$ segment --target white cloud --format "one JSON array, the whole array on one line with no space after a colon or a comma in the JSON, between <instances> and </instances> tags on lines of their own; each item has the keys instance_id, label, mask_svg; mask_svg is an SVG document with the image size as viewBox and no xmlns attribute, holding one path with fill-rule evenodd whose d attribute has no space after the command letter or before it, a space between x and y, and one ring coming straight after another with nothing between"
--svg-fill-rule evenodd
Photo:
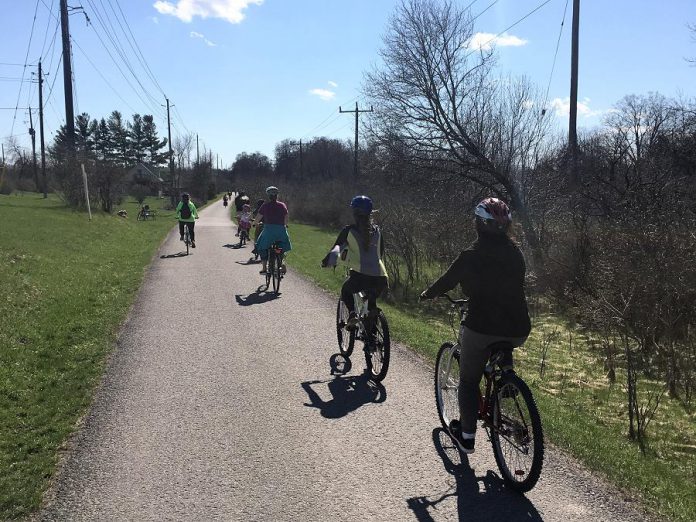
<instances>
[{"instance_id":1,"label":"white cloud","mask_svg":"<svg viewBox=\"0 0 696 522\"><path fill-rule=\"evenodd\" d=\"M214 47L218 45L208 39L202 34L195 31L191 31L190 33L190 37L193 38L201 39L210 47Z\"/></svg>"},{"instance_id":2,"label":"white cloud","mask_svg":"<svg viewBox=\"0 0 696 522\"><path fill-rule=\"evenodd\" d=\"M478 32L467 42L467 46L474 49L489 50L493 47L509 47L507 46L517 47L526 45L529 42L516 36L505 33L498 36L492 33Z\"/></svg>"},{"instance_id":3,"label":"white cloud","mask_svg":"<svg viewBox=\"0 0 696 522\"><path fill-rule=\"evenodd\" d=\"M579 100L577 104L577 112L579 117L590 118L600 116L607 113L609 111L601 110L594 110L590 108L591 99L586 97L581 101ZM557 116L564 117L568 117L570 110L570 100L569 96L564 98L555 98L550 102L550 106L555 112Z\"/></svg>"},{"instance_id":4,"label":"white cloud","mask_svg":"<svg viewBox=\"0 0 696 522\"><path fill-rule=\"evenodd\" d=\"M245 17L244 11L251 5L261 5L264 0L177 0L173 1L157 0L152 6L161 14L174 16L187 23L192 21L194 17L208 18L209 17L222 19L234 24L240 23Z\"/></svg>"},{"instance_id":5,"label":"white cloud","mask_svg":"<svg viewBox=\"0 0 696 522\"><path fill-rule=\"evenodd\" d=\"M338 84L336 82L332 81L327 81L328 85L333 88L337 88L338 86Z\"/></svg>"},{"instance_id":6,"label":"white cloud","mask_svg":"<svg viewBox=\"0 0 696 522\"><path fill-rule=\"evenodd\" d=\"M309 90L309 93L316 96L325 101L328 101L334 98L336 93L326 89L317 88Z\"/></svg>"}]
</instances>

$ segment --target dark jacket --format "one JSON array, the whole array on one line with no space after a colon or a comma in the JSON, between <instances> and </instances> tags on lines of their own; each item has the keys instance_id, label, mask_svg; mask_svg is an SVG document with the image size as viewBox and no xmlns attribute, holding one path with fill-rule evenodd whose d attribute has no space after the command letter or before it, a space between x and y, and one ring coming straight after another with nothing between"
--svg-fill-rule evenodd
<instances>
[{"instance_id":1,"label":"dark jacket","mask_svg":"<svg viewBox=\"0 0 696 522\"><path fill-rule=\"evenodd\" d=\"M524 290L525 272L525 263L522 253L514 242L505 236L481 235L472 245L461 253L448 269L425 293L425 297L431 298L439 296L460 284L464 294L469 297L469 309L463 324L472 330L482 334L509 337L525 337L530 334L531 327Z\"/></svg>"}]
</instances>

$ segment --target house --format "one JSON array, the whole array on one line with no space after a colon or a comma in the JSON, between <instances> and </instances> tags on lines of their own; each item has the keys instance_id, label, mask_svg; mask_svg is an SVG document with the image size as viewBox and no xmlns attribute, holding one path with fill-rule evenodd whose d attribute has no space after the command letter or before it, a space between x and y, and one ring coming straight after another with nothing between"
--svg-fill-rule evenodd
<instances>
[{"instance_id":1,"label":"house","mask_svg":"<svg viewBox=\"0 0 696 522\"><path fill-rule=\"evenodd\" d=\"M128 171L128 177L130 184L139 184L144 185L150 188L160 196L162 195L162 192L165 187L165 182L160 175L159 168L153 165L149 165L143 162L139 162Z\"/></svg>"}]
</instances>

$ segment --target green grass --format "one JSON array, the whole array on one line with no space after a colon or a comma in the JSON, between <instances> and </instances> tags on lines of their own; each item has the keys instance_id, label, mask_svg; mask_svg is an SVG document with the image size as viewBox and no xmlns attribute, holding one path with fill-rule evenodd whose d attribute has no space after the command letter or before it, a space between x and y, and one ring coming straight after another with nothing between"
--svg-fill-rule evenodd
<instances>
[{"instance_id":1,"label":"green grass","mask_svg":"<svg viewBox=\"0 0 696 522\"><path fill-rule=\"evenodd\" d=\"M67 209L55 196L45 200L35 194L0 196L0 279L3 291L0 300L0 520L22 518L37 508L58 460L58 450L75 428L90 402L93 390L101 376L106 358L143 278L144 270L167 231L174 226L173 213L161 210L160 200L152 199L146 202L159 213L155 221L136 222L137 203L130 201L116 207L128 210L129 219L95 212L90 223L85 213Z\"/></svg>"},{"instance_id":2,"label":"green grass","mask_svg":"<svg viewBox=\"0 0 696 522\"><path fill-rule=\"evenodd\" d=\"M516 351L517 370L532 387L540 409L547 438L557 446L573 454L590 468L603 474L613 483L639 497L651 511L675 521L696 521L696 413L687 411L682 404L665 396L656 417L648 429L649 438L646 456L642 455L637 445L628 440L625 404L624 376L618 371L616 384L610 385L606 379L601 356L593 351L586 333L577 331L559 318L548 314L536 320L532 334L524 348ZM433 362L439 344L454 337L445 314L432 314L438 307L380 303L388 318L393 339L411 347ZM292 223L290 231L294 248L287 262L323 288L337 295L344 279L342 270L321 269L319 263L332 244L338 232L329 232L313 226ZM556 329L560 334L548 350L546 371L542 379L539 373L543 337ZM661 385L643 380L639 385L644 393ZM574 338L572 350L567 336L572 332Z\"/></svg>"}]
</instances>

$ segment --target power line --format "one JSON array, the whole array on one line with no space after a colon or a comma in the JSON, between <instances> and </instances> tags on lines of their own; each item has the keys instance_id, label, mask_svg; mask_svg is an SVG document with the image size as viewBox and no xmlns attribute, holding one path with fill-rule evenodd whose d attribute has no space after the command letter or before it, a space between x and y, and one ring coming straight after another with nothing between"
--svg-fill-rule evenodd
<instances>
[{"instance_id":1,"label":"power line","mask_svg":"<svg viewBox=\"0 0 696 522\"><path fill-rule=\"evenodd\" d=\"M157 114L161 119L162 115L161 110L157 101L147 89L143 85L139 78L135 73L124 52L117 35L112 36L108 29L100 11L96 7L92 0L86 0L92 8L97 20L107 37L111 42L116 52L120 57L126 67L138 84L146 96L150 98L150 102L146 102L127 77L116 60L94 25L92 27L99 40L124 78L145 105L149 107L151 102L155 108L153 114Z\"/></svg>"},{"instance_id":2,"label":"power line","mask_svg":"<svg viewBox=\"0 0 696 522\"><path fill-rule=\"evenodd\" d=\"M40 56L44 57L43 56L49 32L51 20L51 17L49 16L48 19L44 36L44 39L42 44ZM49 9L49 15L51 14L52 14L55 2L55 0L52 0L51 6Z\"/></svg>"},{"instance_id":3,"label":"power line","mask_svg":"<svg viewBox=\"0 0 696 522\"><path fill-rule=\"evenodd\" d=\"M33 18L32 23L29 41L26 52L22 74L22 81L25 74L34 31L36 19L36 17L38 10L39 0L36 1L35 10ZM20 84L16 105L18 108L23 85L23 80ZM10 134L13 134L15 122L16 122L17 110L15 110L12 123L11 130Z\"/></svg>"},{"instance_id":4,"label":"power line","mask_svg":"<svg viewBox=\"0 0 696 522\"><path fill-rule=\"evenodd\" d=\"M498 0L494 0L493 2L471 19L474 21L481 16L496 4L500 1ZM476 0L470 4L470 6L474 4Z\"/></svg>"},{"instance_id":5,"label":"power line","mask_svg":"<svg viewBox=\"0 0 696 522\"><path fill-rule=\"evenodd\" d=\"M166 97L166 95L163 89L160 85L146 60L126 18L120 5L120 1L116 0L116 4L123 20L126 26L139 55L142 59L141 64L150 76L150 78L157 87L162 95ZM109 3L112 10L116 14L111 3ZM118 16L116 16L117 22L118 20Z\"/></svg>"},{"instance_id":6,"label":"power line","mask_svg":"<svg viewBox=\"0 0 696 522\"><path fill-rule=\"evenodd\" d=\"M487 41L480 45L478 49L471 50L470 52L465 55L464 59L468 58L472 54L486 47L490 43L496 40L500 36L516 26L523 21L552 1L550 0L546 0L529 12L524 16L491 38Z\"/></svg>"},{"instance_id":7,"label":"power line","mask_svg":"<svg viewBox=\"0 0 696 522\"><path fill-rule=\"evenodd\" d=\"M548 101L549 92L552 79L555 69L557 57L559 49L561 39L564 27L569 0L566 0L565 6L564 8L562 21L560 27L553 60L552 66L546 91L545 95L544 102L542 109L545 109Z\"/></svg>"}]
</instances>

